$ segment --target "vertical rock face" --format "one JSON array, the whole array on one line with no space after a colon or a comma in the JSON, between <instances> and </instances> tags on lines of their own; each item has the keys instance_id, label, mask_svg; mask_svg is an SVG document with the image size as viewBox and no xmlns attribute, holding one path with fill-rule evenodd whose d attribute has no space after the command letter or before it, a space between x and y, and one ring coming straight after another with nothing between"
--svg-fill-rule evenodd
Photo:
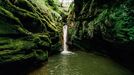
<instances>
[{"instance_id":1,"label":"vertical rock face","mask_svg":"<svg viewBox=\"0 0 134 75\"><path fill-rule=\"evenodd\" d=\"M133 29L133 25L134 23L132 22L134 18L133 17L133 8L132 3L134 3L134 1L130 0L114 0L110 1L106 0L82 0L81 2L76 0L74 2L75 6L75 10L74 8L75 14L75 27L76 33L73 34L75 35L81 39L84 38L91 37L91 38L96 36L97 34L105 40L111 42L125 43L126 42L132 42L134 40L133 34L134 36Z\"/></svg>"},{"instance_id":2,"label":"vertical rock face","mask_svg":"<svg viewBox=\"0 0 134 75\"><path fill-rule=\"evenodd\" d=\"M76 46L80 48L83 48L89 50L93 49L93 50L97 51L102 52L109 55L115 59L116 59L122 63L126 63L124 64L126 65L132 68L134 68L130 66L134 65L132 64L133 60L132 57L134 53L134 21L134 11L134 5L133 7L134 0L93 0L74 0L75 8L73 8L69 16L69 23L73 22L74 24L73 28L70 28L71 39ZM72 13L76 13L74 14L72 16ZM88 48L90 47L91 49Z\"/></svg>"},{"instance_id":3,"label":"vertical rock face","mask_svg":"<svg viewBox=\"0 0 134 75\"><path fill-rule=\"evenodd\" d=\"M123 54L125 55L125 52L128 52L128 56L129 54L131 55L133 54L134 44L134 27L133 23L134 19L134 15L131 14L134 14L134 6L132 5L134 2L133 0L110 0L112 1L104 0L81 0L81 2L77 0L74 0L75 7L71 11L68 19L69 21L68 23L74 22L74 25L72 29L70 27L71 34L71 39L72 41L79 40L85 41L88 43L90 42L90 44L96 46L98 42L99 49L105 48L109 50L106 50L109 51L110 47L112 52L113 49L123 50L121 52L124 50ZM90 45L85 44L83 45L88 47ZM76 13L72 15L73 12ZM118 54L120 51L117 53ZM72 19L73 17L73 21ZM90 39L91 41L89 41ZM83 43L85 43L84 41ZM81 44L80 45L81 47ZM128 49L130 50L127 50Z\"/></svg>"},{"instance_id":4,"label":"vertical rock face","mask_svg":"<svg viewBox=\"0 0 134 75\"><path fill-rule=\"evenodd\" d=\"M62 22L61 21L62 18L61 18L60 14L64 14L58 5L57 4L59 3L55 3L54 0L1 0L0 3L0 64L14 62L26 60L30 59L43 61L47 59L48 55L48 50L52 49L53 46L54 48L56 43L57 45L59 41L54 41L56 42L55 43L51 43L53 42L52 38L55 38L55 36L59 37L58 34L60 31ZM60 39L58 38L56 38L56 40ZM49 1L51 1L51 5L50 3Z\"/></svg>"}]
</instances>

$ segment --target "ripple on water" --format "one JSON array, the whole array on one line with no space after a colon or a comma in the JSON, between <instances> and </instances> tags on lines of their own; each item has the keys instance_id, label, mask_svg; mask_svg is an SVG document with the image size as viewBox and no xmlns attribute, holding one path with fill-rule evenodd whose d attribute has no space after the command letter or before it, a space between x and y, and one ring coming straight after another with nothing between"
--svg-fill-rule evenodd
<instances>
[{"instance_id":1,"label":"ripple on water","mask_svg":"<svg viewBox=\"0 0 134 75\"><path fill-rule=\"evenodd\" d=\"M49 58L48 65L48 75L134 75L134 74L125 68L116 63L105 57L98 56L91 53L82 52L78 51L79 52L75 52L75 54L67 55L61 55L63 54L56 55L52 57Z\"/></svg>"}]
</instances>

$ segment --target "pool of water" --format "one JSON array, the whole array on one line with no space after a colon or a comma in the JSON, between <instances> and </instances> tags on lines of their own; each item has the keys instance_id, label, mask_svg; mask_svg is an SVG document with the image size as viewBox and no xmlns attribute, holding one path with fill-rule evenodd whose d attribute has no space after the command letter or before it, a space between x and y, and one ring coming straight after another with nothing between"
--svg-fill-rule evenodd
<instances>
[{"instance_id":1,"label":"pool of water","mask_svg":"<svg viewBox=\"0 0 134 75\"><path fill-rule=\"evenodd\" d=\"M47 66L48 74L46 75L134 75L134 74L122 66L105 57L99 56L92 53L89 53L78 51L76 52L75 53L75 54L68 55L64 55L60 54L59 55L55 55L49 58ZM39 75L45 75L43 74L36 74Z\"/></svg>"}]
</instances>

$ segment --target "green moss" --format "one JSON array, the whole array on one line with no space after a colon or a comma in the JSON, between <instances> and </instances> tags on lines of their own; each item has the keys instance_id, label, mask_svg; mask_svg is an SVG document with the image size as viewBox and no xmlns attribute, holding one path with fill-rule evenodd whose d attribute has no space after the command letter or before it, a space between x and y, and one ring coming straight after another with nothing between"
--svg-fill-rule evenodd
<instances>
[{"instance_id":1,"label":"green moss","mask_svg":"<svg viewBox=\"0 0 134 75\"><path fill-rule=\"evenodd\" d=\"M46 40L44 40L44 42L41 40L38 40L38 42L30 41L29 39L29 42L27 38L27 40L16 39L16 40L8 38L4 38L2 39L1 37L0 41L3 43L6 43L2 45L0 45L0 63L13 62L22 60L35 57L36 58L39 60L46 60L47 56L47 50L41 50L43 49L38 50L38 48L42 46L47 47L49 47L50 44L41 44L44 43L45 43ZM41 43L40 43L41 41L43 42Z\"/></svg>"},{"instance_id":2,"label":"green moss","mask_svg":"<svg viewBox=\"0 0 134 75\"><path fill-rule=\"evenodd\" d=\"M9 11L0 6L0 11L1 15L8 17L18 22L19 24L20 22L20 20L16 17Z\"/></svg>"},{"instance_id":3,"label":"green moss","mask_svg":"<svg viewBox=\"0 0 134 75\"><path fill-rule=\"evenodd\" d=\"M73 39L76 38L82 39L91 38L97 37L94 35L100 36L98 37L109 42L113 42L124 43L133 42L134 40L133 29L134 31L133 26L134 22L133 21L134 19L132 14L134 14L133 10L133 6L132 5L133 1L129 0L120 0L108 1L104 0L100 1L96 0L90 0L88 1L86 0L82 2L84 3L78 3L80 2L76 1L75 2L76 5L74 10L73 8L71 12L70 10L69 22L68 23L74 22L75 33L73 33L71 34L75 36L71 38ZM72 15L73 11L74 12L76 13L74 14ZM70 19L73 18L76 19L74 20ZM74 15L77 16L74 18Z\"/></svg>"},{"instance_id":4,"label":"green moss","mask_svg":"<svg viewBox=\"0 0 134 75\"><path fill-rule=\"evenodd\" d=\"M48 50L50 51L53 40L50 38L56 38L54 37L58 34L57 33L61 32L62 25L62 21L61 14L65 15L64 14L64 11L58 9L61 7L56 5L58 4L52 6L51 4L43 0L17 0L16 2L9 0L1 0L0 3L0 17L1 15L0 24L0 64L11 62L24 61L22 60L31 59L39 60L46 60L48 57ZM59 42L58 40L56 43ZM59 36L58 39L59 41ZM51 35L52 34L54 35Z\"/></svg>"}]
</instances>

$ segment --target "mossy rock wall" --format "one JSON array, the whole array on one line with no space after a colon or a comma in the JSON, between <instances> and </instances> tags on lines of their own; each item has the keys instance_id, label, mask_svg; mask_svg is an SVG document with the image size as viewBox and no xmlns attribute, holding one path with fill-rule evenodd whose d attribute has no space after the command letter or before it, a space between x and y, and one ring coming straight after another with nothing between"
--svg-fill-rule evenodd
<instances>
[{"instance_id":1,"label":"mossy rock wall","mask_svg":"<svg viewBox=\"0 0 134 75\"><path fill-rule=\"evenodd\" d=\"M54 45L55 47L55 44L60 44L59 41L54 42L56 43L51 43L53 42L52 38L56 38L54 37L57 36L56 40L59 40L59 35L60 29L62 26L62 21L61 23L62 18L60 15L60 14L64 14L64 12L58 8L61 8L51 0L52 2L52 4L48 3L49 0L1 0L0 3L0 64L6 63L10 63L20 61L31 59L33 59L36 61L42 61L47 60L48 56L48 50L51 50Z\"/></svg>"},{"instance_id":2,"label":"mossy rock wall","mask_svg":"<svg viewBox=\"0 0 134 75\"><path fill-rule=\"evenodd\" d=\"M133 64L131 63L134 63L133 60L132 56L134 55L134 13L134 9L133 3L134 5L134 0L92 0L74 0L74 8L72 9L70 9L70 14L68 18L68 22L69 24L73 23L72 28L71 25L69 30L70 40L71 40L73 45L78 47L84 50L89 51L95 51L100 52L111 57L117 61L118 61L127 67L133 69ZM72 14L73 13L75 14Z\"/></svg>"},{"instance_id":3,"label":"mossy rock wall","mask_svg":"<svg viewBox=\"0 0 134 75\"><path fill-rule=\"evenodd\" d=\"M134 19L132 13L133 15L133 7L132 5L134 2L133 0L114 0L110 1L106 0L82 0L81 2L76 0L74 1L75 7L72 11L76 12L75 13L74 24L75 27L73 35L74 39L75 37L80 39L87 38L91 38L101 36L98 38L102 38L107 41L111 42L120 43L125 43L132 42L134 41L133 37L134 36L133 29L134 31L133 20ZM72 12L71 14L69 14L72 15L73 18Z\"/></svg>"}]
</instances>

